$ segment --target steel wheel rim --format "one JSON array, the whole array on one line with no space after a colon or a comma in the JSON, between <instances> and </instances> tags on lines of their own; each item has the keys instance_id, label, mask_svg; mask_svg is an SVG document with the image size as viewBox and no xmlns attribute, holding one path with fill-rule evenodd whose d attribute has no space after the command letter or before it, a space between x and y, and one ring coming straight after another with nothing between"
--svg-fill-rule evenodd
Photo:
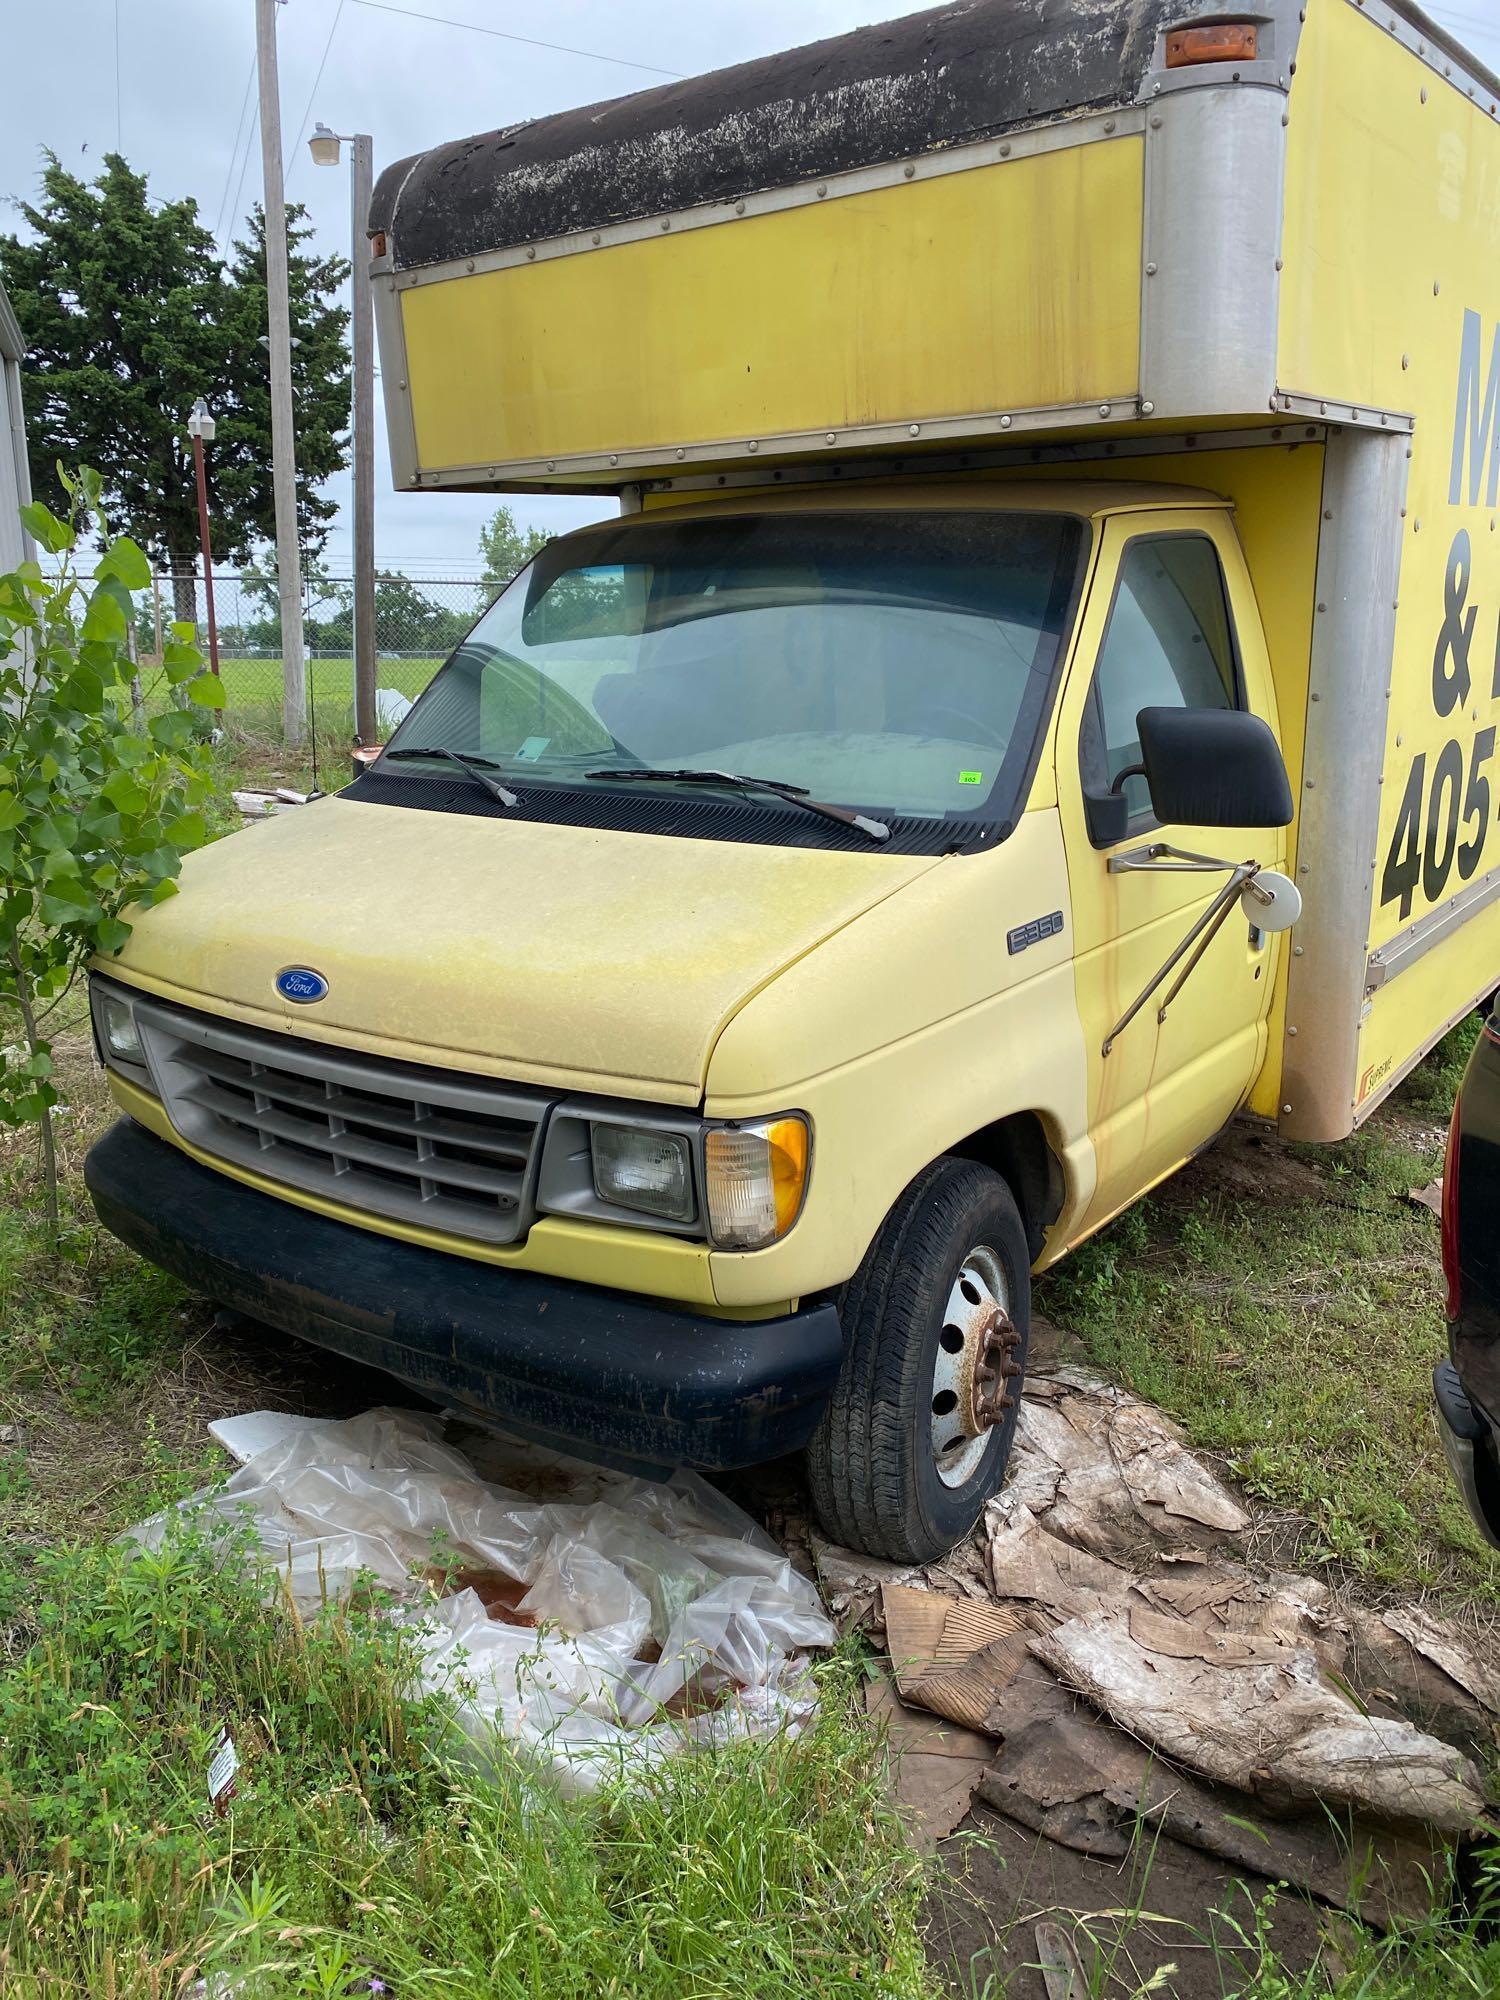
<instances>
[{"instance_id":1,"label":"steel wheel rim","mask_svg":"<svg viewBox=\"0 0 1500 2000\"><path fill-rule=\"evenodd\" d=\"M977 1423L973 1412L975 1371L981 1362L986 1336L993 1326L996 1307L1008 1319L1010 1294L1004 1267L997 1253L987 1245L975 1245L964 1257L949 1293L938 1335L929 1404L931 1450L938 1479L945 1487L956 1488L966 1483L978 1468L990 1437L990 1426Z\"/></svg>"}]
</instances>

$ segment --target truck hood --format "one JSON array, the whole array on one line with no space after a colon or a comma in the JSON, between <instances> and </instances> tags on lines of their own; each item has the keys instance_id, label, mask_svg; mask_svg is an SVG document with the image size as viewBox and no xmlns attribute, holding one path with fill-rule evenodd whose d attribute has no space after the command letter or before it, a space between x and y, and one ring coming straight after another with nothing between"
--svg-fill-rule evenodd
<instances>
[{"instance_id":1,"label":"truck hood","mask_svg":"<svg viewBox=\"0 0 1500 2000\"><path fill-rule=\"evenodd\" d=\"M249 828L188 857L177 895L139 917L129 942L105 969L168 1000L372 1053L536 1083L686 1104L698 1102L715 1040L739 1007L779 973L865 911L935 865L935 859L695 840L354 803L332 797ZM310 966L329 982L326 997L311 1006L287 1003L275 992L274 976L286 966Z\"/></svg>"}]
</instances>

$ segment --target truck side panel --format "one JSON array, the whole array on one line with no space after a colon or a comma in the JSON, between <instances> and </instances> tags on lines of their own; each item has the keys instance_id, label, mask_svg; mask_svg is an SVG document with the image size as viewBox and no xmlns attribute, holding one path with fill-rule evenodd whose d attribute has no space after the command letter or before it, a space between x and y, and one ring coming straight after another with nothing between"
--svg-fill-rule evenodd
<instances>
[{"instance_id":1,"label":"truck side panel","mask_svg":"<svg viewBox=\"0 0 1500 2000\"><path fill-rule=\"evenodd\" d=\"M1369 847L1356 858L1368 892L1368 927L1341 948L1365 960L1363 1017L1333 1063L1320 1064L1287 1125L1298 1137L1337 1138L1361 1120L1457 1015L1500 981L1500 760L1500 131L1491 94L1455 71L1451 80L1349 0L1319 0L1310 8L1291 98L1278 385L1284 392L1356 403L1366 424L1371 410L1414 415L1390 672L1374 657L1336 678L1342 708L1317 771L1309 765L1303 788L1361 758L1368 731L1378 732L1378 810L1336 829L1341 841ZM1305 848L1307 915L1298 937L1309 954L1317 947L1320 897L1337 903L1346 887ZM1396 529L1374 522L1358 587L1377 593L1391 581L1380 536Z\"/></svg>"}]
</instances>

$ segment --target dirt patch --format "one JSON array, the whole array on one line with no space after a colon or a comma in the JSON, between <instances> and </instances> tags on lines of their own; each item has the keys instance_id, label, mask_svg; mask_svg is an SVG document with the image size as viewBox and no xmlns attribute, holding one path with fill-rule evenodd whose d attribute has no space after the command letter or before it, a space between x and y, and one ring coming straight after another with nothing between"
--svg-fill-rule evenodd
<instances>
[{"instance_id":1,"label":"dirt patch","mask_svg":"<svg viewBox=\"0 0 1500 2000\"><path fill-rule=\"evenodd\" d=\"M1273 1132L1246 1119L1228 1126L1211 1145L1162 1188L1158 1197L1166 1206L1191 1206L1209 1192L1284 1208L1303 1200L1325 1200L1328 1193L1327 1179L1317 1167L1277 1138Z\"/></svg>"},{"instance_id":2,"label":"dirt patch","mask_svg":"<svg viewBox=\"0 0 1500 2000\"><path fill-rule=\"evenodd\" d=\"M979 1806L938 1849L947 1875L929 1902L928 1948L950 1993L967 1997L984 1991L987 1978L1010 2000L1048 2000L1038 1961L1036 1924L1044 1918L1060 1926L1072 1944L1087 1982L1082 1990L1103 2000L1139 1993L1155 1974L1164 1979L1157 1991L1176 2000L1216 2000L1252 1975L1260 1960L1255 1911L1276 1888L1265 1876L1231 1874L1193 1848L1147 1835L1120 1861L1099 1860L1038 1837L998 1812ZM1310 1967L1318 1954L1330 1916L1288 1893L1280 1893L1269 1912L1269 1940L1289 1968Z\"/></svg>"}]
</instances>

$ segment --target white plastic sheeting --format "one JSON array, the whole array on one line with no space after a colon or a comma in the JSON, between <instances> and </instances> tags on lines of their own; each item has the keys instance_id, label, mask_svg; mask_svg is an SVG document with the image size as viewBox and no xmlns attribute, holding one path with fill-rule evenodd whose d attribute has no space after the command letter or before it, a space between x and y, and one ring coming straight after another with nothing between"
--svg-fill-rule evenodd
<instances>
[{"instance_id":1,"label":"white plastic sheeting","mask_svg":"<svg viewBox=\"0 0 1500 2000\"><path fill-rule=\"evenodd\" d=\"M397 689L378 688L376 695L377 720L381 730L392 732L410 712L414 704L412 699Z\"/></svg>"},{"instance_id":2,"label":"white plastic sheeting","mask_svg":"<svg viewBox=\"0 0 1500 2000\"><path fill-rule=\"evenodd\" d=\"M478 1747L491 1743L495 1726L571 1789L591 1789L606 1777L693 1745L800 1727L814 1698L801 1655L836 1638L815 1588L750 1518L699 1477L679 1471L668 1483L630 1478L521 1446L484 1442L485 1452L533 1490L485 1481L465 1454L444 1442L440 1417L379 1408L345 1422L255 1413L211 1427L242 1465L223 1487L182 1504L245 1523L301 1614L310 1615L369 1575L396 1598L395 1615L418 1635L424 1686L455 1696L460 1724ZM130 1532L144 1544L159 1541L169 1517L161 1514Z\"/></svg>"}]
</instances>

